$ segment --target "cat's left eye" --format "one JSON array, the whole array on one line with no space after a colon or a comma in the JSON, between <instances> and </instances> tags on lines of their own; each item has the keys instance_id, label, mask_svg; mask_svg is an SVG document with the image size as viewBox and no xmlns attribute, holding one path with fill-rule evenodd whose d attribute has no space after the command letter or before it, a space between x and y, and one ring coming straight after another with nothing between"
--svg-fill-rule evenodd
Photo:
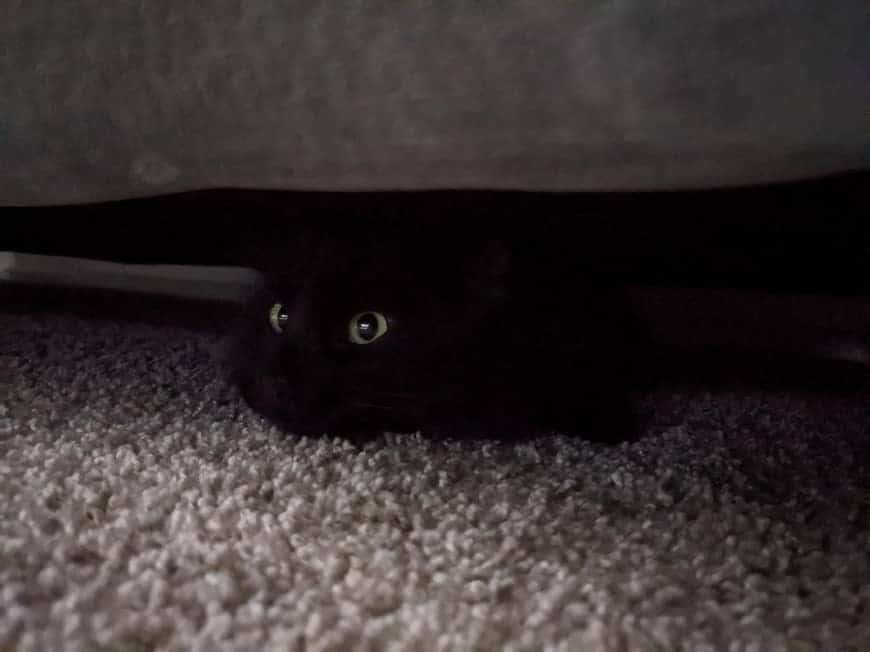
<instances>
[{"instance_id":1,"label":"cat's left eye","mask_svg":"<svg viewBox=\"0 0 870 652\"><path fill-rule=\"evenodd\" d=\"M350 321L348 331L350 341L356 344L369 344L381 337L388 331L388 324L386 318L382 313L371 311L357 313Z\"/></svg>"},{"instance_id":2,"label":"cat's left eye","mask_svg":"<svg viewBox=\"0 0 870 652\"><path fill-rule=\"evenodd\" d=\"M289 315L285 307L280 303L276 303L271 306L269 313L269 323L274 332L281 334L283 333L283 329L289 319Z\"/></svg>"}]
</instances>

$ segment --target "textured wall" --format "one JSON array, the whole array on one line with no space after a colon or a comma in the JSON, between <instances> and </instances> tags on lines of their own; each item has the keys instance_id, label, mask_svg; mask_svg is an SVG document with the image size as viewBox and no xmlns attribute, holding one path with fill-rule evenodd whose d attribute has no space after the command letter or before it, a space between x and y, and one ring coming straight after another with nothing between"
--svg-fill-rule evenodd
<instances>
[{"instance_id":1,"label":"textured wall","mask_svg":"<svg viewBox=\"0 0 870 652\"><path fill-rule=\"evenodd\" d=\"M88 201L220 186L344 189L462 187L585 189L688 187L793 178L865 166L870 158L870 15L864 0L821 3L814 0L714 0L538 2L246 2L223 0L207 3L19 0L11 3L0 26L0 204L34 204Z\"/></svg>"}]
</instances>

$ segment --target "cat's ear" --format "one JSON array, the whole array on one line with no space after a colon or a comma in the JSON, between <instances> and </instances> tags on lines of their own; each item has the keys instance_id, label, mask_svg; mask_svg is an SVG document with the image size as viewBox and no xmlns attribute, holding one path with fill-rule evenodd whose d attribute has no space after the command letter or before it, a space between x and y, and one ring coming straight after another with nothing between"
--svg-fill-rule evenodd
<instances>
[{"instance_id":1,"label":"cat's ear","mask_svg":"<svg viewBox=\"0 0 870 652\"><path fill-rule=\"evenodd\" d=\"M505 297L507 293L506 278L511 266L511 253L505 242L498 240L492 240L487 242L480 253L472 258L467 278L469 291L480 298L489 299L500 299Z\"/></svg>"}]
</instances>

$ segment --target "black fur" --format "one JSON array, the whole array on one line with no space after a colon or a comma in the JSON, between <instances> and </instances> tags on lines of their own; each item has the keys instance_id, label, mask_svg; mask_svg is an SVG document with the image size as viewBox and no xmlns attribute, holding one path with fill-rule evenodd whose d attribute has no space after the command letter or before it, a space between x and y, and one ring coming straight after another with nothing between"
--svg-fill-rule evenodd
<instances>
[{"instance_id":1,"label":"black fur","mask_svg":"<svg viewBox=\"0 0 870 652\"><path fill-rule=\"evenodd\" d=\"M617 440L635 433L629 390L642 336L620 291L595 280L571 240L553 238L541 222L517 231L473 224L461 229L424 221L395 219L306 228L289 243L262 255L260 263L267 280L245 311L235 346L235 375L251 405L294 433L356 435L387 429L508 436L534 429L552 429L596 439ZM347 332L352 316L365 310L384 313L390 330L371 344L352 343ZM280 335L270 325L269 310L277 302L287 307L287 321Z\"/></svg>"}]
</instances>

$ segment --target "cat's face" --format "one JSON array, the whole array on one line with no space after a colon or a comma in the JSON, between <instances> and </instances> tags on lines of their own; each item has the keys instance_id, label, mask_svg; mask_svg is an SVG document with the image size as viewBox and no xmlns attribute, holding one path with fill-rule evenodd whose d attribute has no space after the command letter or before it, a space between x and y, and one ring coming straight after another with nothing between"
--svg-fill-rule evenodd
<instances>
[{"instance_id":1,"label":"cat's face","mask_svg":"<svg viewBox=\"0 0 870 652\"><path fill-rule=\"evenodd\" d=\"M256 408L284 423L291 431L313 434L344 429L419 428L433 410L456 407L470 400L469 388L485 381L487 339L506 294L503 282L507 259L498 245L470 245L420 236L395 241L388 238L351 241L328 239L300 248L290 274L274 273L268 286L249 307L245 319L250 321L240 349L240 375L249 400Z\"/></svg>"}]
</instances>

